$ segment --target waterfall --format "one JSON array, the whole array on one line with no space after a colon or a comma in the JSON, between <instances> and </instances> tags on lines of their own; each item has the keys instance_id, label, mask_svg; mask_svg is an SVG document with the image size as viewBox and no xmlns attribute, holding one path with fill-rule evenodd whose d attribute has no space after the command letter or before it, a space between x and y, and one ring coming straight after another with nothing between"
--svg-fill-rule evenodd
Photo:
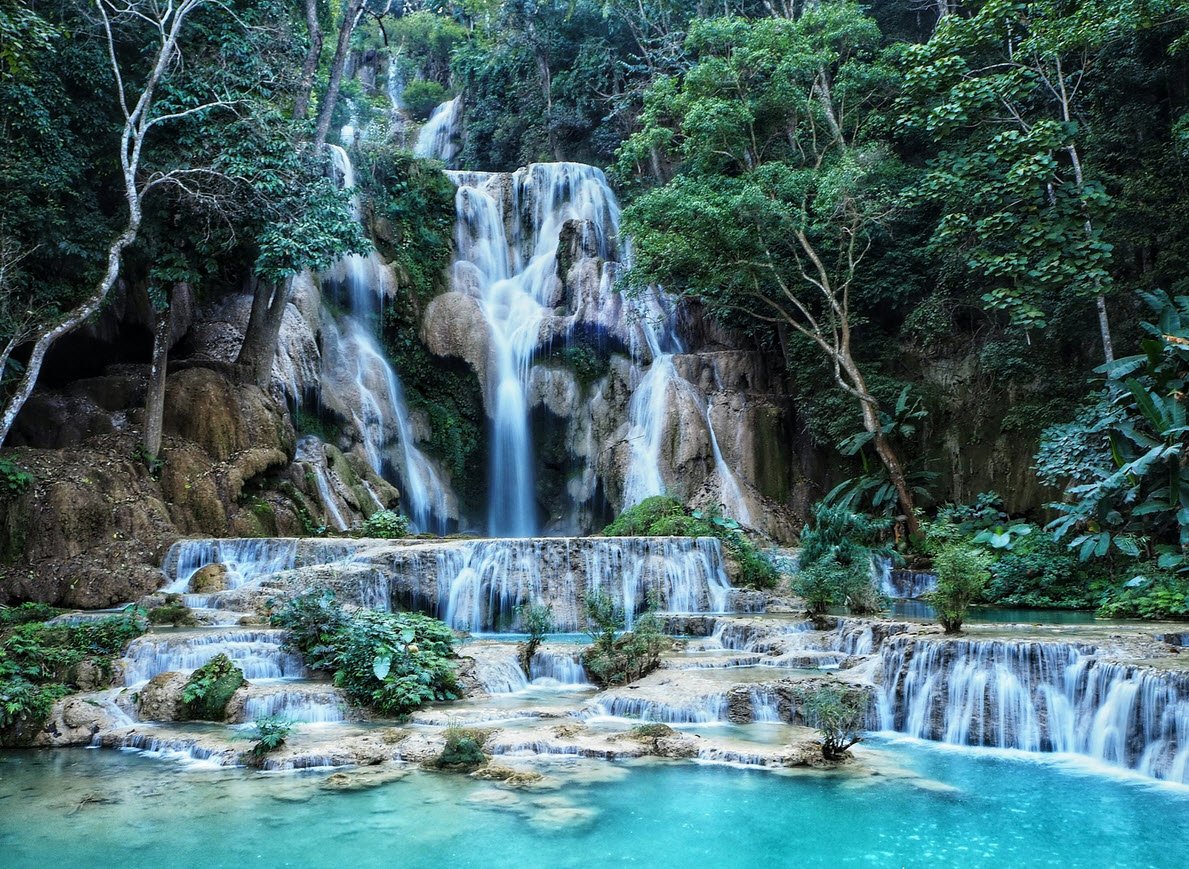
<instances>
[{"instance_id":1,"label":"waterfall","mask_svg":"<svg viewBox=\"0 0 1189 869\"><path fill-rule=\"evenodd\" d=\"M514 173L506 190L507 176L473 172L448 172L457 186L456 260L453 269L453 286L471 291L478 299L489 330L491 357L486 386L491 427L491 480L489 500L489 534L506 537L530 536L539 530L533 480L533 451L529 420L528 384L543 319L555 303L558 242L565 222L572 220L586 221L601 257L612 259L620 209L601 170L580 163L533 164Z\"/></svg>"},{"instance_id":2,"label":"waterfall","mask_svg":"<svg viewBox=\"0 0 1189 869\"><path fill-rule=\"evenodd\" d=\"M223 564L227 569L228 588L234 588L253 583L260 578L294 568L296 561L296 541L289 539L226 538L220 539L182 540L173 544L166 553L164 570L170 581L164 592L186 594L191 579L198 570L209 564Z\"/></svg>"},{"instance_id":3,"label":"waterfall","mask_svg":"<svg viewBox=\"0 0 1189 869\"><path fill-rule=\"evenodd\" d=\"M1159 671L1100 659L1087 647L1065 643L997 640L917 640L899 637L888 640L881 649L883 684L877 707L881 727L921 738L957 744L1074 753L1155 777L1189 783L1189 674Z\"/></svg>"},{"instance_id":4,"label":"waterfall","mask_svg":"<svg viewBox=\"0 0 1189 869\"><path fill-rule=\"evenodd\" d=\"M937 577L934 573L893 568L890 559L879 559L873 563L874 583L887 598L906 600L922 598L936 588Z\"/></svg>"},{"instance_id":5,"label":"waterfall","mask_svg":"<svg viewBox=\"0 0 1189 869\"><path fill-rule=\"evenodd\" d=\"M252 722L261 718L279 716L292 722L309 723L328 723L344 721L347 717L344 698L335 693L302 687L298 688L287 688L262 694L254 694L247 699L243 715L244 722Z\"/></svg>"},{"instance_id":6,"label":"waterfall","mask_svg":"<svg viewBox=\"0 0 1189 869\"><path fill-rule=\"evenodd\" d=\"M298 441L296 457L298 461L305 462L311 467L319 497L326 510L329 523L337 531L346 530L349 525L340 506L338 497L330 485L323 444L316 436L305 436Z\"/></svg>"},{"instance_id":7,"label":"waterfall","mask_svg":"<svg viewBox=\"0 0 1189 869\"><path fill-rule=\"evenodd\" d=\"M290 678L303 676L305 672L300 658L285 651L282 645L282 631L238 628L208 631L180 636L174 635L148 634L132 641L125 655L124 664L124 681L127 686L140 685L162 672L189 672L199 668L219 654L225 654L241 669L248 680Z\"/></svg>"},{"instance_id":8,"label":"waterfall","mask_svg":"<svg viewBox=\"0 0 1189 869\"><path fill-rule=\"evenodd\" d=\"M533 684L553 685L570 687L579 686L586 688L591 686L581 659L581 651L563 652L551 649L540 649L534 655L530 663L530 678Z\"/></svg>"},{"instance_id":9,"label":"waterfall","mask_svg":"<svg viewBox=\"0 0 1189 869\"><path fill-rule=\"evenodd\" d=\"M456 629L475 631L516 629L516 606L540 601L552 605L555 630L564 631L581 630L585 623L579 600L594 590L601 590L623 608L629 629L637 615L646 609L650 592L664 610L684 612L722 612L726 610L730 588L723 566L719 542L711 538L591 538L577 541L546 539L512 539L465 541L439 548L431 571L437 594L436 602L425 601L424 592L412 596L432 606L435 615Z\"/></svg>"},{"instance_id":10,"label":"waterfall","mask_svg":"<svg viewBox=\"0 0 1189 869\"><path fill-rule=\"evenodd\" d=\"M458 139L462 108L461 97L456 97L435 108L430 117L421 130L414 148L414 153L417 157L438 159L449 167L459 153Z\"/></svg>"},{"instance_id":11,"label":"waterfall","mask_svg":"<svg viewBox=\"0 0 1189 869\"><path fill-rule=\"evenodd\" d=\"M383 477L386 463L391 463L402 485L403 504L414 530L444 533L450 511L448 488L428 459L415 444L402 382L384 355L367 322L380 311L389 280L379 255L373 251L369 256L347 255L331 272L347 286L351 313L337 322L327 313L322 320L324 378L332 382L328 388L333 389L333 380L348 371L357 401L352 412L372 470ZM335 167L343 189L355 189L355 173L348 154L342 147L330 146ZM352 196L352 209L356 219L361 219L362 210L358 195Z\"/></svg>"}]
</instances>

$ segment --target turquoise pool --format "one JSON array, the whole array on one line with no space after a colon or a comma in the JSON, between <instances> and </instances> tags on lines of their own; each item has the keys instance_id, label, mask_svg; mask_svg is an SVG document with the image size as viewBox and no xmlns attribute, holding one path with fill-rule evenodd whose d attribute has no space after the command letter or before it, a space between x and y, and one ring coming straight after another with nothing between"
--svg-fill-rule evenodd
<instances>
[{"instance_id":1,"label":"turquoise pool","mask_svg":"<svg viewBox=\"0 0 1189 869\"><path fill-rule=\"evenodd\" d=\"M8 867L389 866L409 867L750 866L1166 866L1182 864L1189 843L1189 789L1113 777L1057 760L950 749L911 742L873 742L868 752L877 774L787 775L735 768L658 762L641 766L582 761L546 767L554 788L509 791L463 777L414 771L403 778L363 790L331 791L326 773L276 775L197 767L124 753L79 750L0 753L0 863Z\"/></svg>"}]
</instances>

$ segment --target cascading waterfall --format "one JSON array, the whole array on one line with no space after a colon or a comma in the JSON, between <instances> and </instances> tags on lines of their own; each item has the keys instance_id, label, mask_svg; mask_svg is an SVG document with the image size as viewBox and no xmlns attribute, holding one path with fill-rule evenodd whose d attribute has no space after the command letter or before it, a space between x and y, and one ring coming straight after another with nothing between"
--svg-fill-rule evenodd
<instances>
[{"instance_id":1,"label":"cascading waterfall","mask_svg":"<svg viewBox=\"0 0 1189 869\"><path fill-rule=\"evenodd\" d=\"M456 629L474 631L508 630L517 627L516 607L526 603L547 602L552 605L555 630L576 631L584 624L579 600L593 590L601 590L624 609L629 628L635 617L648 606L649 594L655 594L662 609L683 612L725 612L731 590L723 566L719 541L711 538L592 538L574 542L546 539L525 539L465 541L438 548L433 566L425 565L424 589L411 594L414 601ZM430 599L425 591L436 588L436 599ZM419 587L420 577L411 578Z\"/></svg>"},{"instance_id":2,"label":"cascading waterfall","mask_svg":"<svg viewBox=\"0 0 1189 869\"><path fill-rule=\"evenodd\" d=\"M163 591L183 594L187 593L192 576L205 565L220 563L227 568L228 588L236 588L256 582L259 578L294 568L296 561L297 544L295 540L266 538L228 538L220 539L181 540L172 545L166 554L164 571L171 580Z\"/></svg>"},{"instance_id":3,"label":"cascading waterfall","mask_svg":"<svg viewBox=\"0 0 1189 869\"><path fill-rule=\"evenodd\" d=\"M190 672L202 666L219 654L225 654L241 669L248 680L294 678L303 676L305 671L300 658L285 651L282 645L282 631L251 629L232 629L201 632L182 636L147 634L133 641L126 652L124 664L125 685L136 686L164 672Z\"/></svg>"},{"instance_id":4,"label":"cascading waterfall","mask_svg":"<svg viewBox=\"0 0 1189 869\"><path fill-rule=\"evenodd\" d=\"M533 486L533 456L527 392L533 357L540 339L540 327L556 284L557 254L562 228L569 219L590 222L599 256L614 259L620 209L601 170L578 163L532 164L513 173L506 189L507 176L474 172L448 172L457 187L456 259L453 270L453 286L467 289L479 299L490 334L491 361L486 384L489 414L492 421L489 531L493 536L522 537L538 533L538 521Z\"/></svg>"},{"instance_id":5,"label":"cascading waterfall","mask_svg":"<svg viewBox=\"0 0 1189 869\"><path fill-rule=\"evenodd\" d=\"M1164 779L1189 783L1189 674L1157 671L1099 659L1090 648L1062 643L1019 641L926 641L900 637L889 640L882 648L883 687L877 702L881 727L921 738L959 744L1074 753Z\"/></svg>"},{"instance_id":6,"label":"cascading waterfall","mask_svg":"<svg viewBox=\"0 0 1189 869\"><path fill-rule=\"evenodd\" d=\"M370 465L377 474L383 475L386 461L390 461L402 484L406 510L415 530L445 533L448 513L448 488L427 458L415 444L403 387L398 375L386 359L368 325L369 320L380 313L386 290L383 264L374 250L369 256L347 255L333 270L348 287L351 313L343 318L340 326L329 314L323 317L323 362L330 372L352 371L359 402L354 421L362 437ZM330 146L336 168L344 189L355 189L355 175L349 156L343 148ZM357 220L361 218L362 209L357 195L352 197L352 209Z\"/></svg>"},{"instance_id":7,"label":"cascading waterfall","mask_svg":"<svg viewBox=\"0 0 1189 869\"><path fill-rule=\"evenodd\" d=\"M461 120L462 102L459 96L436 107L420 132L414 148L414 156L438 159L449 167L460 150L457 142L459 125Z\"/></svg>"}]
</instances>

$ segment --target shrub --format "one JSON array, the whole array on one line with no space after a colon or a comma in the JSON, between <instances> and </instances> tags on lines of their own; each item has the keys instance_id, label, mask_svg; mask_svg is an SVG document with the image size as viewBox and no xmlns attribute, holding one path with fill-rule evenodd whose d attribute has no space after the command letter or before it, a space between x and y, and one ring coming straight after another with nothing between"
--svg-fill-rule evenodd
<instances>
[{"instance_id":1,"label":"shrub","mask_svg":"<svg viewBox=\"0 0 1189 869\"><path fill-rule=\"evenodd\" d=\"M526 673L531 672L531 661L537 650L547 634L553 630L554 625L552 608L548 605L539 603L531 605L521 605L516 608L516 613L522 627L529 636L527 641L519 648L521 660Z\"/></svg>"},{"instance_id":2,"label":"shrub","mask_svg":"<svg viewBox=\"0 0 1189 869\"><path fill-rule=\"evenodd\" d=\"M267 716L254 721L254 731L249 738L257 740L244 759L250 765L259 766L262 762L265 755L278 749L284 744L294 725L293 721L277 716Z\"/></svg>"},{"instance_id":3,"label":"shrub","mask_svg":"<svg viewBox=\"0 0 1189 869\"><path fill-rule=\"evenodd\" d=\"M1189 619L1189 581L1161 569L1149 562L1140 564L1138 573L1122 585L1107 590L1097 614L1102 617L1117 618L1169 619Z\"/></svg>"},{"instance_id":4,"label":"shrub","mask_svg":"<svg viewBox=\"0 0 1189 869\"><path fill-rule=\"evenodd\" d=\"M794 592L805 599L810 613L819 614L831 605L845 604L853 614L871 614L881 610L885 603L882 593L873 583L872 566L876 559L892 559L895 553L879 537L892 526L889 519L875 519L842 507L820 503L815 507L813 526L802 532L799 567L791 582Z\"/></svg>"},{"instance_id":5,"label":"shrub","mask_svg":"<svg viewBox=\"0 0 1189 869\"><path fill-rule=\"evenodd\" d=\"M227 655L221 653L215 656L203 666L195 670L183 688L183 719L190 720L222 721L226 716L226 708L235 692L245 683L244 674Z\"/></svg>"},{"instance_id":6,"label":"shrub","mask_svg":"<svg viewBox=\"0 0 1189 869\"><path fill-rule=\"evenodd\" d=\"M24 493L34 481L33 476L9 460L0 459L0 499L12 499Z\"/></svg>"},{"instance_id":7,"label":"shrub","mask_svg":"<svg viewBox=\"0 0 1189 869\"><path fill-rule=\"evenodd\" d=\"M0 606L0 628L34 622L42 622L47 621L59 614L61 610L41 603L27 602L14 607L6 606Z\"/></svg>"},{"instance_id":8,"label":"shrub","mask_svg":"<svg viewBox=\"0 0 1189 869\"><path fill-rule=\"evenodd\" d=\"M82 624L48 624L33 620L34 616L50 616L54 610L39 604L4 609L0 624L3 640L0 650L0 740L6 742L33 735L42 725L56 700L79 687L80 674L87 670L85 685L94 686L95 672L110 679L113 658L122 653L132 639L143 632L144 626L136 609L122 615Z\"/></svg>"},{"instance_id":9,"label":"shrub","mask_svg":"<svg viewBox=\"0 0 1189 869\"><path fill-rule=\"evenodd\" d=\"M360 536L370 538L394 539L408 536L409 530L409 523L408 518L391 510L381 510L374 513L364 521L361 527Z\"/></svg>"},{"instance_id":10,"label":"shrub","mask_svg":"<svg viewBox=\"0 0 1189 869\"><path fill-rule=\"evenodd\" d=\"M1001 555L991 566L991 580L985 592L985 600L1006 606L1053 608L1092 608L1101 601L1100 585L1104 582L1105 572L1097 565L1080 563L1074 553L1045 534L1036 534L1015 544L1012 550Z\"/></svg>"},{"instance_id":11,"label":"shrub","mask_svg":"<svg viewBox=\"0 0 1189 869\"><path fill-rule=\"evenodd\" d=\"M861 740L864 729L868 700L866 692L862 688L833 683L820 683L813 685L798 686L795 690L797 698L802 704L803 715L807 724L820 730L822 755L826 760L838 760L844 757L848 749Z\"/></svg>"},{"instance_id":12,"label":"shrub","mask_svg":"<svg viewBox=\"0 0 1189 869\"><path fill-rule=\"evenodd\" d=\"M447 100L448 94L447 89L437 82L431 80L420 79L407 83L402 95L402 101L407 111L417 120L427 120L436 107Z\"/></svg>"},{"instance_id":13,"label":"shrub","mask_svg":"<svg viewBox=\"0 0 1189 869\"><path fill-rule=\"evenodd\" d=\"M960 631L970 605L982 596L990 576L991 555L968 546L952 545L942 550L934 559L934 569L938 577L935 591L928 596L929 602L935 607L939 621L947 634L954 634Z\"/></svg>"},{"instance_id":14,"label":"shrub","mask_svg":"<svg viewBox=\"0 0 1189 869\"><path fill-rule=\"evenodd\" d=\"M191 609L184 604L180 595L171 594L166 596L166 601L163 605L150 609L147 616L149 623L157 625L168 624L175 627L184 626L192 626L198 624Z\"/></svg>"},{"instance_id":15,"label":"shrub","mask_svg":"<svg viewBox=\"0 0 1189 869\"><path fill-rule=\"evenodd\" d=\"M657 536L712 537L719 539L732 566L734 583L739 586L759 589L776 587L779 582L779 573L770 558L745 536L737 522L722 516L717 510L687 511L681 502L668 496L652 496L627 509L603 530L603 536Z\"/></svg>"},{"instance_id":16,"label":"shrub","mask_svg":"<svg viewBox=\"0 0 1189 869\"><path fill-rule=\"evenodd\" d=\"M639 679L659 666L661 653L668 641L661 629L661 624L653 609L654 601L650 601L650 610L636 619L631 632L619 634L625 625L624 610L602 591L593 591L586 596L585 611L588 622L587 632L594 642L583 652L583 664L591 678L601 686L620 685Z\"/></svg>"},{"instance_id":17,"label":"shrub","mask_svg":"<svg viewBox=\"0 0 1189 869\"><path fill-rule=\"evenodd\" d=\"M650 497L626 509L612 522L603 529L603 536L657 536L653 528L654 524L667 517L683 517L687 515L684 507L681 502L674 498L662 495Z\"/></svg>"},{"instance_id":18,"label":"shrub","mask_svg":"<svg viewBox=\"0 0 1189 869\"><path fill-rule=\"evenodd\" d=\"M308 667L333 673L334 683L344 689L353 702L371 707L382 714L407 714L429 701L458 699L452 630L438 620L415 613L390 613L364 609L343 611L330 591L313 589L287 602L273 617L273 623L287 629L286 645L303 655Z\"/></svg>"},{"instance_id":19,"label":"shrub","mask_svg":"<svg viewBox=\"0 0 1189 869\"><path fill-rule=\"evenodd\" d=\"M486 764L489 757L483 752L483 745L488 735L486 731L451 726L445 730L446 741L443 751L433 763L436 768L462 771L475 769Z\"/></svg>"}]
</instances>

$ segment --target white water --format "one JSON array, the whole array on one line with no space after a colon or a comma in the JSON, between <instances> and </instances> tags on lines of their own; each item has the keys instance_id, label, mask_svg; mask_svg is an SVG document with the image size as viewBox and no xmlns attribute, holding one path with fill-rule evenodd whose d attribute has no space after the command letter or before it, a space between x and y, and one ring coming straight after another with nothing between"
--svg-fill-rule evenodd
<instances>
[{"instance_id":1,"label":"white water","mask_svg":"<svg viewBox=\"0 0 1189 869\"><path fill-rule=\"evenodd\" d=\"M1189 783L1189 674L1154 671L1099 659L1088 649L1064 643L1016 641L911 641L898 637L886 643L881 651L884 681L878 707L881 727L917 737L955 744L1076 753L1154 777Z\"/></svg>"},{"instance_id":2,"label":"white water","mask_svg":"<svg viewBox=\"0 0 1189 869\"><path fill-rule=\"evenodd\" d=\"M576 163L533 164L508 176L473 172L448 172L457 187L456 259L453 269L454 288L476 294L489 330L491 358L485 386L491 423L491 483L489 501L489 532L494 536L511 537L532 536L539 528L533 485L533 455L527 392L534 354L540 342L540 324L555 302L558 242L564 224L570 220L589 221L600 256L613 259L620 209L600 169Z\"/></svg>"},{"instance_id":3,"label":"white water","mask_svg":"<svg viewBox=\"0 0 1189 869\"><path fill-rule=\"evenodd\" d=\"M228 588L234 588L253 583L263 577L294 568L296 558L296 541L291 539L273 538L228 538L216 539L181 540L171 546L165 557L165 569L170 581L164 592L184 594L188 591L189 583L195 572L208 564L221 563L227 568Z\"/></svg>"},{"instance_id":4,"label":"white water","mask_svg":"<svg viewBox=\"0 0 1189 869\"><path fill-rule=\"evenodd\" d=\"M248 680L291 678L303 676L305 671L300 659L282 649L282 631L273 630L236 628L190 633L185 635L147 634L133 641L127 650L124 663L124 681L127 686L140 685L162 672L189 672L201 667L217 655L224 654L234 662Z\"/></svg>"},{"instance_id":5,"label":"white water","mask_svg":"<svg viewBox=\"0 0 1189 869\"><path fill-rule=\"evenodd\" d=\"M436 107L430 117L420 131L414 150L415 156L438 159L449 167L460 150L458 143L459 125L461 120L462 102L459 96Z\"/></svg>"},{"instance_id":6,"label":"white water","mask_svg":"<svg viewBox=\"0 0 1189 869\"><path fill-rule=\"evenodd\" d=\"M282 689L262 694L254 694L247 699L244 711L244 720L250 722L267 717L281 717L292 722L309 723L332 723L346 720L345 704L343 698L332 692L295 688Z\"/></svg>"},{"instance_id":7,"label":"white water","mask_svg":"<svg viewBox=\"0 0 1189 869\"><path fill-rule=\"evenodd\" d=\"M395 470L402 488L403 506L414 530L444 533L450 510L448 487L414 441L407 403L399 376L386 359L368 323L381 312L389 279L378 254L374 251L367 257L348 255L332 271L348 286L351 313L336 323L330 315L323 318L323 363L331 383L344 372L353 372L349 378L357 394L354 422L363 440L370 466L378 474L383 475L389 462ZM346 150L331 145L332 155L344 189L355 188L354 170ZM360 220L361 208L357 195L352 200L354 215Z\"/></svg>"},{"instance_id":8,"label":"white water","mask_svg":"<svg viewBox=\"0 0 1189 869\"><path fill-rule=\"evenodd\" d=\"M436 615L454 628L471 631L516 628L516 606L543 601L552 605L555 631L579 631L586 623L579 605L581 597L596 589L604 592L624 610L628 628L647 606L649 593L655 594L662 609L674 612L725 612L730 589L718 541L710 538L592 538L581 541L559 562L559 547L570 549L565 542L546 539L516 539L465 541L438 551L433 581L437 589Z\"/></svg>"}]
</instances>

